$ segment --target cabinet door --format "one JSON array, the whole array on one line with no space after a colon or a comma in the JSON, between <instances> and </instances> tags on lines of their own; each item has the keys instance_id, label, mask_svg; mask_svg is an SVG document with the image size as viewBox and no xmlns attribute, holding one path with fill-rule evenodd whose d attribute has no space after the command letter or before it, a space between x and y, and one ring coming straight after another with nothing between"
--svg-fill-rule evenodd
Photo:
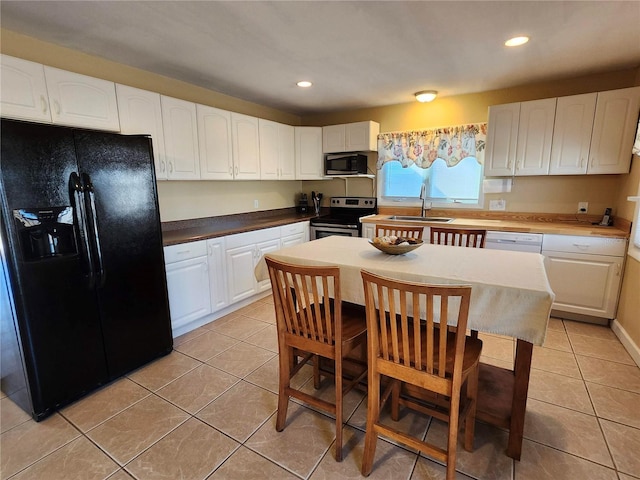
<instances>
[{"instance_id":1,"label":"cabinet door","mask_svg":"<svg viewBox=\"0 0 640 480\"><path fill-rule=\"evenodd\" d=\"M257 118L235 113L231 113L232 129L232 139L234 166L234 179L260 179L260 162L259 139L259 126Z\"/></svg>"},{"instance_id":2,"label":"cabinet door","mask_svg":"<svg viewBox=\"0 0 640 480\"><path fill-rule=\"evenodd\" d=\"M164 140L160 95L157 93L117 84L116 91L121 133L126 134L146 134L151 136L153 149L155 170L157 179L167 179L167 172L165 159Z\"/></svg>"},{"instance_id":3,"label":"cabinet door","mask_svg":"<svg viewBox=\"0 0 640 480\"><path fill-rule=\"evenodd\" d=\"M196 106L197 116L200 168L200 178L212 180L228 180L233 179L233 165L231 131L231 113L223 110L198 104Z\"/></svg>"},{"instance_id":4,"label":"cabinet door","mask_svg":"<svg viewBox=\"0 0 640 480\"><path fill-rule=\"evenodd\" d=\"M549 169L556 104L556 98L549 99L521 102L520 110L516 151L516 175L548 175Z\"/></svg>"},{"instance_id":5,"label":"cabinet door","mask_svg":"<svg viewBox=\"0 0 640 480\"><path fill-rule=\"evenodd\" d=\"M589 152L597 93L588 94L560 97L557 100L556 112L552 144L550 169L549 173L553 175L570 174L585 174L589 157Z\"/></svg>"},{"instance_id":6,"label":"cabinet door","mask_svg":"<svg viewBox=\"0 0 640 480\"><path fill-rule=\"evenodd\" d=\"M497 176L509 176L514 175L520 107L520 103L513 103L511 104L499 105L489 107L487 140L485 156L485 169L484 173L486 177Z\"/></svg>"},{"instance_id":7,"label":"cabinet door","mask_svg":"<svg viewBox=\"0 0 640 480\"><path fill-rule=\"evenodd\" d=\"M174 331L192 321L211 313L209 280L207 262L207 256L166 264L167 284L170 308L172 328Z\"/></svg>"},{"instance_id":8,"label":"cabinet door","mask_svg":"<svg viewBox=\"0 0 640 480\"><path fill-rule=\"evenodd\" d=\"M362 236L363 238L367 238L373 240L375 237L375 224L372 224L366 223L362 225Z\"/></svg>"},{"instance_id":9,"label":"cabinet door","mask_svg":"<svg viewBox=\"0 0 640 480\"><path fill-rule=\"evenodd\" d=\"M112 131L120 131L115 87L115 83L50 67L45 66L44 69L53 122L55 124Z\"/></svg>"},{"instance_id":10,"label":"cabinet door","mask_svg":"<svg viewBox=\"0 0 640 480\"><path fill-rule=\"evenodd\" d=\"M231 304L256 294L256 281L253 273L255 262L256 250L255 243L226 250L227 281L228 287L228 299Z\"/></svg>"},{"instance_id":11,"label":"cabinet door","mask_svg":"<svg viewBox=\"0 0 640 480\"><path fill-rule=\"evenodd\" d=\"M590 159L587 174L609 174L628 173L632 156L631 152L638 123L638 113L640 109L640 86L623 89L603 92L599 92L597 96L596 109L590 149Z\"/></svg>"},{"instance_id":12,"label":"cabinet door","mask_svg":"<svg viewBox=\"0 0 640 480\"><path fill-rule=\"evenodd\" d=\"M279 176L278 174L279 162L279 146L278 123L263 119L259 119L259 140L260 162L260 178L266 180L277 180Z\"/></svg>"},{"instance_id":13,"label":"cabinet door","mask_svg":"<svg viewBox=\"0 0 640 480\"><path fill-rule=\"evenodd\" d=\"M345 124L335 125L322 127L322 153L334 153L345 152L346 144L345 140L346 138L346 127Z\"/></svg>"},{"instance_id":14,"label":"cabinet door","mask_svg":"<svg viewBox=\"0 0 640 480\"><path fill-rule=\"evenodd\" d=\"M255 267L265 254L275 251L279 249L281 243L280 238L276 239L273 239L262 242L256 243L256 255L254 259L254 264L250 272L251 277L255 280L254 271ZM262 292L271 289L270 279L267 279L260 282L256 282L256 288L257 292Z\"/></svg>"},{"instance_id":15,"label":"cabinet door","mask_svg":"<svg viewBox=\"0 0 640 480\"><path fill-rule=\"evenodd\" d=\"M200 179L196 106L194 103L165 96L161 96L164 135L165 139L165 149L168 173L168 180L196 180Z\"/></svg>"},{"instance_id":16,"label":"cabinet door","mask_svg":"<svg viewBox=\"0 0 640 480\"><path fill-rule=\"evenodd\" d=\"M229 304L228 300L227 283L224 237L207 240L208 256L208 263L211 305L212 312L215 312L225 307Z\"/></svg>"},{"instance_id":17,"label":"cabinet door","mask_svg":"<svg viewBox=\"0 0 640 480\"><path fill-rule=\"evenodd\" d=\"M0 71L1 85L0 110L2 117L48 123L52 122L43 65L41 64L1 54L1 67Z\"/></svg>"},{"instance_id":18,"label":"cabinet door","mask_svg":"<svg viewBox=\"0 0 640 480\"><path fill-rule=\"evenodd\" d=\"M379 124L371 121L367 121L361 122L350 123L345 125L345 151L377 151L377 137L379 133Z\"/></svg>"},{"instance_id":19,"label":"cabinet door","mask_svg":"<svg viewBox=\"0 0 640 480\"><path fill-rule=\"evenodd\" d=\"M278 155L279 174L278 178L281 180L295 180L295 130L293 126L282 124L278 124L278 140L279 144Z\"/></svg>"},{"instance_id":20,"label":"cabinet door","mask_svg":"<svg viewBox=\"0 0 640 480\"><path fill-rule=\"evenodd\" d=\"M324 127L295 127L296 168L296 178L302 180L323 179L324 170L322 148L322 132Z\"/></svg>"},{"instance_id":21,"label":"cabinet door","mask_svg":"<svg viewBox=\"0 0 640 480\"><path fill-rule=\"evenodd\" d=\"M553 306L555 310L587 315L610 319L615 317L617 303L621 279L623 257L579 254L549 251L543 251L546 272L551 286L556 296Z\"/></svg>"}]
</instances>

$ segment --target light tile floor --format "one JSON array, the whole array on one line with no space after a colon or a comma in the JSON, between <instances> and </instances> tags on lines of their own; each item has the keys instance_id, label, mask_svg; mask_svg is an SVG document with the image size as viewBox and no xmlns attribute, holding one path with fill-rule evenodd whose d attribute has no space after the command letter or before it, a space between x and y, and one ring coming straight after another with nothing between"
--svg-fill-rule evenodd
<instances>
[{"instance_id":1,"label":"light tile floor","mask_svg":"<svg viewBox=\"0 0 640 480\"><path fill-rule=\"evenodd\" d=\"M345 459L340 463L334 462L334 424L331 418L297 402L290 404L287 426L282 433L275 432L278 376L275 319L270 296L175 340L175 352L136 371L69 406L37 424L3 395L0 401L0 479L37 480L274 479L317 479L360 478L366 411L366 395L355 390L348 394L345 409ZM459 447L458 479L554 479L640 479L640 370L607 327L552 319L544 348L535 346L521 462L506 457L507 432L478 422L473 454ZM372 479L443 479L445 467L409 450L379 439ZM400 428L442 443L446 438L446 425L426 416L405 413L399 422ZM515 347L512 339L484 334L484 362L506 366L512 364ZM296 379L297 385L313 390L310 368L303 368ZM331 382L326 382L321 395L332 397Z\"/></svg>"}]
</instances>

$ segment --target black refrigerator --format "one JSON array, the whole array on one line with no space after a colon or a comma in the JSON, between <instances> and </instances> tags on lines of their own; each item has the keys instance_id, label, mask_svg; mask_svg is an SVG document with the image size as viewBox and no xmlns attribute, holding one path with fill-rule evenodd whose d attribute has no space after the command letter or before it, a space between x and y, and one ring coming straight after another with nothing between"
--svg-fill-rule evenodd
<instances>
[{"instance_id":1,"label":"black refrigerator","mask_svg":"<svg viewBox=\"0 0 640 480\"><path fill-rule=\"evenodd\" d=\"M1 316L1 385L3 392L39 421L60 407L172 350L172 341L158 201L150 138L143 136L132 136L2 119L0 132L1 258L0 286Z\"/></svg>"}]
</instances>

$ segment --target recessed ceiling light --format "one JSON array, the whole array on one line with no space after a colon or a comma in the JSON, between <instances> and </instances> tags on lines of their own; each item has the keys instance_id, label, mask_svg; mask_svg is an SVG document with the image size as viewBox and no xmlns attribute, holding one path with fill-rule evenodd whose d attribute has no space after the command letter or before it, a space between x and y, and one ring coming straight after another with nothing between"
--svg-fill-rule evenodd
<instances>
[{"instance_id":1,"label":"recessed ceiling light","mask_svg":"<svg viewBox=\"0 0 640 480\"><path fill-rule=\"evenodd\" d=\"M299 81L298 83L297 81L297 86L304 88L307 88L312 86L312 82L308 81Z\"/></svg>"},{"instance_id":2,"label":"recessed ceiling light","mask_svg":"<svg viewBox=\"0 0 640 480\"><path fill-rule=\"evenodd\" d=\"M529 41L529 37L525 36L517 36L519 37L514 37L506 41L505 42L505 46L511 47L523 45Z\"/></svg>"}]
</instances>

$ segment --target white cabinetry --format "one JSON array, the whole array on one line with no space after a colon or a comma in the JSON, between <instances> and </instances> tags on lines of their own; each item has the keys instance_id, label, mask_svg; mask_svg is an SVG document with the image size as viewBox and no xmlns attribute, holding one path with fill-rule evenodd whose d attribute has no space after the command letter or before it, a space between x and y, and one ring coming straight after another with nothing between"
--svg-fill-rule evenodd
<instances>
[{"instance_id":1,"label":"white cabinetry","mask_svg":"<svg viewBox=\"0 0 640 480\"><path fill-rule=\"evenodd\" d=\"M52 121L50 110L43 65L41 64L1 54L1 87L0 112L2 117L48 123Z\"/></svg>"},{"instance_id":2,"label":"white cabinetry","mask_svg":"<svg viewBox=\"0 0 640 480\"><path fill-rule=\"evenodd\" d=\"M593 123L596 104L597 93L558 97L553 137L550 168L549 173L553 175L570 174L584 174L587 168Z\"/></svg>"},{"instance_id":3,"label":"white cabinetry","mask_svg":"<svg viewBox=\"0 0 640 480\"><path fill-rule=\"evenodd\" d=\"M543 237L542 253L545 257L545 267L550 284L556 296L553 306L554 311L581 316L595 317L605 319L611 319L615 317L622 275L626 243L625 239L599 237L573 236L546 234Z\"/></svg>"},{"instance_id":4,"label":"white cabinetry","mask_svg":"<svg viewBox=\"0 0 640 480\"><path fill-rule=\"evenodd\" d=\"M231 113L223 110L198 104L196 105L200 163L200 178L208 180L226 180L233 179L233 165L231 123Z\"/></svg>"},{"instance_id":5,"label":"white cabinetry","mask_svg":"<svg viewBox=\"0 0 640 480\"><path fill-rule=\"evenodd\" d=\"M174 332L190 322L211 313L209 277L207 255L207 241L199 241L170 246L164 248L167 282L172 328Z\"/></svg>"},{"instance_id":6,"label":"white cabinetry","mask_svg":"<svg viewBox=\"0 0 640 480\"><path fill-rule=\"evenodd\" d=\"M260 178L266 180L295 180L295 150L294 127L287 125L263 119L259 119L259 139L260 161Z\"/></svg>"},{"instance_id":7,"label":"white cabinetry","mask_svg":"<svg viewBox=\"0 0 640 480\"><path fill-rule=\"evenodd\" d=\"M171 97L161 96L165 149L168 173L168 179L175 180L200 180L200 168L199 161L196 104Z\"/></svg>"},{"instance_id":8,"label":"white cabinetry","mask_svg":"<svg viewBox=\"0 0 640 480\"><path fill-rule=\"evenodd\" d=\"M304 242L309 241L309 226L310 222L300 222L279 227L281 230L281 247L283 248L304 243Z\"/></svg>"},{"instance_id":9,"label":"white cabinetry","mask_svg":"<svg viewBox=\"0 0 640 480\"><path fill-rule=\"evenodd\" d=\"M322 148L322 127L295 127L295 151L296 173L296 179L301 180L307 180L322 179L324 175L323 155Z\"/></svg>"},{"instance_id":10,"label":"white cabinetry","mask_svg":"<svg viewBox=\"0 0 640 480\"><path fill-rule=\"evenodd\" d=\"M79 127L113 131L120 131L115 87L115 83L46 66L44 68L47 88L53 123L58 124Z\"/></svg>"},{"instance_id":11,"label":"white cabinetry","mask_svg":"<svg viewBox=\"0 0 640 480\"><path fill-rule=\"evenodd\" d=\"M484 175L489 177L494 176L510 176L514 174L517 141L520 109L520 103L512 103L510 104L498 105L489 107L487 140L485 156L486 160Z\"/></svg>"},{"instance_id":12,"label":"white cabinetry","mask_svg":"<svg viewBox=\"0 0 640 480\"><path fill-rule=\"evenodd\" d=\"M160 95L157 93L119 84L116 84L116 91L121 133L126 134L146 134L151 136L156 174L157 179L167 179L167 171L165 157L164 137L162 121L162 113Z\"/></svg>"},{"instance_id":13,"label":"white cabinetry","mask_svg":"<svg viewBox=\"0 0 640 480\"><path fill-rule=\"evenodd\" d=\"M589 158L588 174L605 174L628 173L632 156L631 151L638 123L638 113L640 109L640 86L598 93L592 133Z\"/></svg>"},{"instance_id":14,"label":"white cabinetry","mask_svg":"<svg viewBox=\"0 0 640 480\"><path fill-rule=\"evenodd\" d=\"M363 223L362 226L362 234L361 234L363 238L367 238L371 240L372 240L376 237L375 233L376 225L371 223Z\"/></svg>"},{"instance_id":15,"label":"white cabinetry","mask_svg":"<svg viewBox=\"0 0 640 480\"><path fill-rule=\"evenodd\" d=\"M260 179L260 162L259 139L259 126L257 118L237 113L231 113L232 137L232 147L234 164L233 175L233 179Z\"/></svg>"},{"instance_id":16,"label":"white cabinetry","mask_svg":"<svg viewBox=\"0 0 640 480\"><path fill-rule=\"evenodd\" d=\"M358 151L377 151L377 137L379 133L379 124L372 121L364 121L345 124L334 125L323 127L323 153L334 153Z\"/></svg>"},{"instance_id":17,"label":"white cabinetry","mask_svg":"<svg viewBox=\"0 0 640 480\"><path fill-rule=\"evenodd\" d=\"M209 276L211 311L216 312L229 305L228 299L226 267L225 250L225 237L219 237L207 240L208 268Z\"/></svg>"},{"instance_id":18,"label":"white cabinetry","mask_svg":"<svg viewBox=\"0 0 640 480\"><path fill-rule=\"evenodd\" d=\"M485 169L485 176L538 175L548 175L556 104L556 98L548 99L494 106L489 108L489 128L487 138L487 165Z\"/></svg>"},{"instance_id":19,"label":"white cabinetry","mask_svg":"<svg viewBox=\"0 0 640 480\"><path fill-rule=\"evenodd\" d=\"M249 232L226 236L226 255L229 301L233 303L270 288L269 281L257 282L254 275L254 268L265 253L276 250L280 248L280 227L275 227Z\"/></svg>"}]
</instances>

